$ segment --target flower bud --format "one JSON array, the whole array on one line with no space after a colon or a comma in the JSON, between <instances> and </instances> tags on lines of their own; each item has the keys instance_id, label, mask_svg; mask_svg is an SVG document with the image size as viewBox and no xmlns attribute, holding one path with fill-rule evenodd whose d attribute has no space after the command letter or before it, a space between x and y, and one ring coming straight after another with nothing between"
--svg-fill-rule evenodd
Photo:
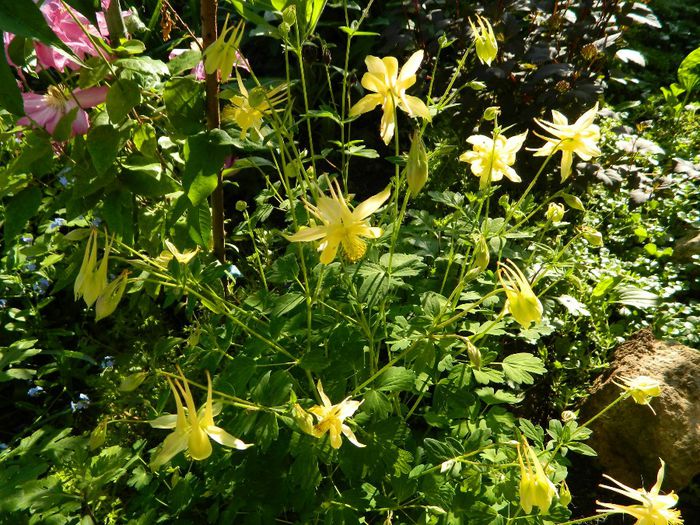
<instances>
[{"instance_id":1,"label":"flower bud","mask_svg":"<svg viewBox=\"0 0 700 525\"><path fill-rule=\"evenodd\" d=\"M483 114L483 119L487 121L491 121L501 114L501 110L499 106L493 106L486 108L486 109Z\"/></svg>"},{"instance_id":2,"label":"flower bud","mask_svg":"<svg viewBox=\"0 0 700 525\"><path fill-rule=\"evenodd\" d=\"M563 479L560 485L559 496L559 503L563 506L567 506L571 503L572 497L569 489L567 484Z\"/></svg>"},{"instance_id":3,"label":"flower bud","mask_svg":"<svg viewBox=\"0 0 700 525\"><path fill-rule=\"evenodd\" d=\"M573 421L576 421L578 416L577 415L574 411L566 410L562 412L561 416L561 420L565 423Z\"/></svg>"},{"instance_id":4,"label":"flower bud","mask_svg":"<svg viewBox=\"0 0 700 525\"><path fill-rule=\"evenodd\" d=\"M88 443L90 449L94 450L102 446L106 439L107 429L107 425L109 421L106 419L101 422L98 425L93 431L90 436Z\"/></svg>"},{"instance_id":5,"label":"flower bud","mask_svg":"<svg viewBox=\"0 0 700 525\"><path fill-rule=\"evenodd\" d=\"M235 205L235 209L239 212L242 212L246 210L247 208L247 203L244 201L241 200L237 201Z\"/></svg>"},{"instance_id":6,"label":"flower bud","mask_svg":"<svg viewBox=\"0 0 700 525\"><path fill-rule=\"evenodd\" d=\"M427 152L420 133L417 130L412 139L411 145L406 166L407 182L410 193L414 197L419 193L426 183L428 178L428 163Z\"/></svg>"},{"instance_id":7,"label":"flower bud","mask_svg":"<svg viewBox=\"0 0 700 525\"><path fill-rule=\"evenodd\" d=\"M599 247L603 246L603 239L601 233L595 229L588 226L582 226L582 235L591 245L595 247Z\"/></svg>"},{"instance_id":8,"label":"flower bud","mask_svg":"<svg viewBox=\"0 0 700 525\"><path fill-rule=\"evenodd\" d=\"M547 220L554 222L560 222L565 214L565 209L563 205L558 203L550 203L547 210L546 215Z\"/></svg>"},{"instance_id":9,"label":"flower bud","mask_svg":"<svg viewBox=\"0 0 700 525\"><path fill-rule=\"evenodd\" d=\"M480 232L474 251L474 267L478 269L478 273L482 272L488 267L490 260L490 254L488 245L485 236Z\"/></svg>"},{"instance_id":10,"label":"flower bud","mask_svg":"<svg viewBox=\"0 0 700 525\"><path fill-rule=\"evenodd\" d=\"M480 351L471 341L467 341L466 346L467 344L467 353L471 364L474 369L478 370L481 368L482 360L482 355Z\"/></svg>"}]
</instances>

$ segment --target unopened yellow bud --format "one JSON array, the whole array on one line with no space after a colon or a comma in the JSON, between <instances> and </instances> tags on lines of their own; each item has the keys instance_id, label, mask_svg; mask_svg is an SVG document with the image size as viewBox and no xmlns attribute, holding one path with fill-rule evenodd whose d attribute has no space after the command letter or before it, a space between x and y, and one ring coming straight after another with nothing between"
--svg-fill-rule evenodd
<instances>
[{"instance_id":1,"label":"unopened yellow bud","mask_svg":"<svg viewBox=\"0 0 700 525\"><path fill-rule=\"evenodd\" d=\"M483 116L484 120L489 121L490 121L494 120L497 116L501 114L501 110L499 106L497 106L487 107L483 114Z\"/></svg>"},{"instance_id":2,"label":"unopened yellow bud","mask_svg":"<svg viewBox=\"0 0 700 525\"><path fill-rule=\"evenodd\" d=\"M124 392L130 392L134 390L140 386L148 375L148 373L144 371L140 371L130 375L123 379L121 383L118 388L119 391Z\"/></svg>"},{"instance_id":3,"label":"unopened yellow bud","mask_svg":"<svg viewBox=\"0 0 700 525\"><path fill-rule=\"evenodd\" d=\"M563 205L558 203L550 203L547 210L546 215L547 220L554 222L560 222L565 214L565 209Z\"/></svg>"},{"instance_id":4,"label":"unopened yellow bud","mask_svg":"<svg viewBox=\"0 0 700 525\"><path fill-rule=\"evenodd\" d=\"M603 246L603 239L601 233L595 229L588 226L582 226L582 235L591 245L595 247L599 247Z\"/></svg>"},{"instance_id":5,"label":"unopened yellow bud","mask_svg":"<svg viewBox=\"0 0 700 525\"><path fill-rule=\"evenodd\" d=\"M467 353L472 367L478 370L481 368L482 360L482 355L479 349L470 341L466 342L467 348Z\"/></svg>"},{"instance_id":6,"label":"unopened yellow bud","mask_svg":"<svg viewBox=\"0 0 700 525\"><path fill-rule=\"evenodd\" d=\"M480 232L474 251L474 265L475 269L477 269L479 273L483 272L488 266L490 261L490 253L487 241L485 236Z\"/></svg>"},{"instance_id":7,"label":"unopened yellow bud","mask_svg":"<svg viewBox=\"0 0 700 525\"><path fill-rule=\"evenodd\" d=\"M109 421L106 419L101 422L98 425L93 431L90 436L88 443L91 450L95 450L103 445L106 439L107 429L107 425Z\"/></svg>"},{"instance_id":8,"label":"unopened yellow bud","mask_svg":"<svg viewBox=\"0 0 700 525\"><path fill-rule=\"evenodd\" d=\"M411 146L408 156L406 168L407 182L410 193L414 197L419 193L426 183L428 178L429 173L427 152L421 136L417 130L412 139Z\"/></svg>"},{"instance_id":9,"label":"unopened yellow bud","mask_svg":"<svg viewBox=\"0 0 700 525\"><path fill-rule=\"evenodd\" d=\"M572 498L570 491L567 484L563 479L560 485L559 496L559 503L564 506L568 506L571 502Z\"/></svg>"}]
</instances>

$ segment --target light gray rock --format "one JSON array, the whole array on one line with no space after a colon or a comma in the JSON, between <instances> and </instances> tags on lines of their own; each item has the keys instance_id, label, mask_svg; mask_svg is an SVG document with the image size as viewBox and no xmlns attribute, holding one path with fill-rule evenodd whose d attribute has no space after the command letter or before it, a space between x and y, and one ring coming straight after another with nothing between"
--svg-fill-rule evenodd
<instances>
[{"instance_id":1,"label":"light gray rock","mask_svg":"<svg viewBox=\"0 0 700 525\"><path fill-rule=\"evenodd\" d=\"M680 489L688 485L694 476L700 473L700 351L682 345L656 340L650 330L642 330L615 350L610 369L594 383L589 397L581 410L581 421L587 420L619 396L622 390L611 381L618 376L634 377L643 375L658 379L662 384L662 395L650 400L656 414L647 406L637 404L630 398L621 402L592 423L593 435L587 443L599 453L599 461L605 473L632 487L639 487L653 484L661 457L667 463L667 472L663 490Z\"/></svg>"},{"instance_id":2,"label":"light gray rock","mask_svg":"<svg viewBox=\"0 0 700 525\"><path fill-rule=\"evenodd\" d=\"M673 258L678 261L690 261L693 255L700 254L700 231L695 230L677 241L674 247Z\"/></svg>"}]
</instances>

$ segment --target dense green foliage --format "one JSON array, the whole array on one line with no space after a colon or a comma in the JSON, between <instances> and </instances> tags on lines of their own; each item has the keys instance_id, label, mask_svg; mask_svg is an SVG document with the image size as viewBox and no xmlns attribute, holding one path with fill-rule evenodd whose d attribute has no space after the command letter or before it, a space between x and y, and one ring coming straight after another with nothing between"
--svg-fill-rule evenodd
<instances>
[{"instance_id":1,"label":"dense green foliage","mask_svg":"<svg viewBox=\"0 0 700 525\"><path fill-rule=\"evenodd\" d=\"M196 35L202 34L197 2L116 2L104 12L90 0L66 2L85 15L83 31L95 26L91 50L80 55L56 21L51 30L30 0L0 6L0 29L14 35L0 64L0 221L4 230L0 248L0 523L302 523L423 523L458 524L570 523L574 519L565 484L572 455L595 456L586 442L592 431L574 414L593 379L607 366L613 348L641 327L691 346L700 345L699 257L678 251L678 240L700 230L700 72L684 20L665 20L673 1L654 9L632 2L570 2L563 12L550 2L476 3L438 1L385 3L264 0L221 2L215 23L237 42L205 54L207 67L223 76L218 96L222 125L213 126ZM394 92L399 110L350 110L363 98L388 87L362 80L367 55L397 56L399 68L414 56L417 80ZM587 113L594 119L576 137L602 154L585 156L577 142L572 176L559 176L568 141L544 141L554 149L535 157L549 131L532 120L557 121L551 110L561 111L571 124ZM500 181L492 155L479 180L467 137L522 138ZM478 13L493 24L499 53L489 65L468 26ZM640 32L669 23L674 46L665 52L640 45ZM536 498L522 488L532 462L546 479ZM45 113L62 108L52 125L30 107L31 94L42 94ZM210 456L191 437L200 423L214 442ZM164 453L186 427L185 440L170 458ZM378 130L381 117L396 119L396 131ZM210 398L215 398L213 422L201 424ZM238 446L217 434L219 427L242 441ZM94 94L100 101L80 104L81 93ZM42 44L55 46L50 67ZM223 188L224 209L216 207L217 188ZM217 219L225 219L225 237L218 238ZM65 16L61 27L76 25L77 15ZM156 420L179 410L182 419ZM420 103L429 108L431 118L420 117ZM75 66L58 67L69 56Z\"/></svg>"}]
</instances>

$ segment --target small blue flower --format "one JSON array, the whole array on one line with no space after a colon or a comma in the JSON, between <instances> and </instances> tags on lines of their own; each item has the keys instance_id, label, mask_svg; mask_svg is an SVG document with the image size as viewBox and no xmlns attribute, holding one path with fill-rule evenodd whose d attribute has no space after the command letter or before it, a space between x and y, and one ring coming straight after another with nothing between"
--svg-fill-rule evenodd
<instances>
[{"instance_id":1,"label":"small blue flower","mask_svg":"<svg viewBox=\"0 0 700 525\"><path fill-rule=\"evenodd\" d=\"M114 368L115 360L114 362L114 357L108 355L103 358L100 364L100 368L105 369L110 368Z\"/></svg>"},{"instance_id":2,"label":"small blue flower","mask_svg":"<svg viewBox=\"0 0 700 525\"><path fill-rule=\"evenodd\" d=\"M48 231L49 230L50 231L58 228L66 224L66 220L60 217L56 217L49 225Z\"/></svg>"},{"instance_id":3,"label":"small blue flower","mask_svg":"<svg viewBox=\"0 0 700 525\"><path fill-rule=\"evenodd\" d=\"M46 291L49 288L50 284L49 280L45 278L41 278L35 283L34 283L32 287L34 291L41 295L43 295Z\"/></svg>"},{"instance_id":4,"label":"small blue flower","mask_svg":"<svg viewBox=\"0 0 700 525\"><path fill-rule=\"evenodd\" d=\"M7 304L7 300L3 298L1 299L0 300L0 309L2 309L6 308Z\"/></svg>"},{"instance_id":5,"label":"small blue flower","mask_svg":"<svg viewBox=\"0 0 700 525\"><path fill-rule=\"evenodd\" d=\"M9 446L5 443L0 443L0 451L6 450L8 447Z\"/></svg>"},{"instance_id":6,"label":"small blue flower","mask_svg":"<svg viewBox=\"0 0 700 525\"><path fill-rule=\"evenodd\" d=\"M103 222L101 218L99 217L94 217L90 223L93 227L99 227L102 223Z\"/></svg>"},{"instance_id":7,"label":"small blue flower","mask_svg":"<svg viewBox=\"0 0 700 525\"><path fill-rule=\"evenodd\" d=\"M70 181L63 175L62 175L58 177L58 181L63 187L67 187L70 183Z\"/></svg>"},{"instance_id":8,"label":"small blue flower","mask_svg":"<svg viewBox=\"0 0 700 525\"><path fill-rule=\"evenodd\" d=\"M77 402L70 401L71 410L74 414L77 410L78 411L86 409L90 404L90 398L85 394L81 393Z\"/></svg>"},{"instance_id":9,"label":"small blue flower","mask_svg":"<svg viewBox=\"0 0 700 525\"><path fill-rule=\"evenodd\" d=\"M44 393L44 391L43 387L39 386L35 386L28 389L27 394L30 397L35 398Z\"/></svg>"},{"instance_id":10,"label":"small blue flower","mask_svg":"<svg viewBox=\"0 0 700 525\"><path fill-rule=\"evenodd\" d=\"M227 268L225 272L231 279L241 278L244 276L243 275L236 265L231 264Z\"/></svg>"},{"instance_id":11,"label":"small blue flower","mask_svg":"<svg viewBox=\"0 0 700 525\"><path fill-rule=\"evenodd\" d=\"M27 271L32 272L36 270L37 268L36 264L32 262L28 263L27 263L24 268Z\"/></svg>"},{"instance_id":12,"label":"small blue flower","mask_svg":"<svg viewBox=\"0 0 700 525\"><path fill-rule=\"evenodd\" d=\"M28 244L32 244L33 240L33 237L30 235L22 235L21 238L20 238L23 243Z\"/></svg>"}]
</instances>

